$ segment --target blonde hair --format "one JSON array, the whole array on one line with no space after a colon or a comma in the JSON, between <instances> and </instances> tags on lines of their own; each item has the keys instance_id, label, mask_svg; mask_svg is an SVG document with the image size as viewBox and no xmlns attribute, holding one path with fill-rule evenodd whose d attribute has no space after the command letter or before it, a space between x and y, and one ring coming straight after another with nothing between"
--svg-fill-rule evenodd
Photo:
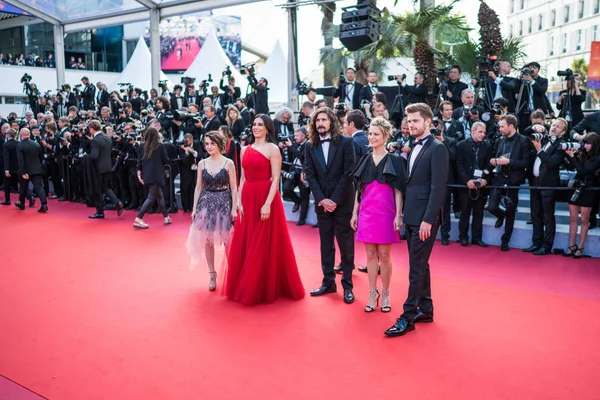
<instances>
[{"instance_id":1,"label":"blonde hair","mask_svg":"<svg viewBox=\"0 0 600 400\"><path fill-rule=\"evenodd\" d=\"M369 129L375 127L379 128L382 132L384 136L385 141L387 141L391 136L393 127L389 121L382 117L376 117L371 121Z\"/></svg>"},{"instance_id":2,"label":"blonde hair","mask_svg":"<svg viewBox=\"0 0 600 400\"><path fill-rule=\"evenodd\" d=\"M236 106L232 105L230 105L227 109L226 117L226 121L228 125L232 123L232 122L229 115L232 110L235 111L235 112L237 116L236 121L240 119L241 117L241 116L240 112Z\"/></svg>"}]
</instances>

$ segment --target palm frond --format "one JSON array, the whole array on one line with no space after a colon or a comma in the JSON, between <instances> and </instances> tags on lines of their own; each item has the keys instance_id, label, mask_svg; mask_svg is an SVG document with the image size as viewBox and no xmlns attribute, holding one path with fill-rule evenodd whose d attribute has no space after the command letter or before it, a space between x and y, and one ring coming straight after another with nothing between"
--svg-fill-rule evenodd
<instances>
[{"instance_id":1,"label":"palm frond","mask_svg":"<svg viewBox=\"0 0 600 400\"><path fill-rule=\"evenodd\" d=\"M510 36L504 40L502 54L502 59L509 62L513 66L519 66L524 61L527 56L525 49L526 46L523 42L523 38L516 36Z\"/></svg>"}]
</instances>

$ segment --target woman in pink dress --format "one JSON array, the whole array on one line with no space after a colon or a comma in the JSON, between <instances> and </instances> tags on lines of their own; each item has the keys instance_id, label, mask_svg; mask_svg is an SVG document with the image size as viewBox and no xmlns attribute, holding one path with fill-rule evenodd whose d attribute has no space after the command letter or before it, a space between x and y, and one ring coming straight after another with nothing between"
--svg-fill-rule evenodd
<instances>
[{"instance_id":1,"label":"woman in pink dress","mask_svg":"<svg viewBox=\"0 0 600 400\"><path fill-rule=\"evenodd\" d=\"M380 296L377 286L377 280L379 269L381 270L382 284L382 299L381 312L391 312L390 295L389 289L392 271L392 266L390 256L391 244L399 242L399 231L402 225L403 194L406 188L406 173L403 159L387 151L385 145L392 134L392 125L382 117L377 117L371 122L368 134L369 145L373 151L364 155L358 163L353 175L356 184L357 192L351 223L352 228L357 231L356 240L365 243L370 290L368 303L364 312L373 312L378 305Z\"/></svg>"}]
</instances>

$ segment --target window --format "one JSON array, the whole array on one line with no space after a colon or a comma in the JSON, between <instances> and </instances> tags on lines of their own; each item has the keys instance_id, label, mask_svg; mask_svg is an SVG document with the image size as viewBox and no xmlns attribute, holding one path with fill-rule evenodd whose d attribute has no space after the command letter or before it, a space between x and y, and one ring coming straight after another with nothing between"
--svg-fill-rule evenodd
<instances>
[{"instance_id":1,"label":"window","mask_svg":"<svg viewBox=\"0 0 600 400\"><path fill-rule=\"evenodd\" d=\"M519 35L522 36L523 32L523 23L521 20L519 23Z\"/></svg>"},{"instance_id":2,"label":"window","mask_svg":"<svg viewBox=\"0 0 600 400\"><path fill-rule=\"evenodd\" d=\"M556 23L556 10L552 10L551 13L551 26L554 27ZM600 0L597 0L599 1L600 1Z\"/></svg>"},{"instance_id":3,"label":"window","mask_svg":"<svg viewBox=\"0 0 600 400\"><path fill-rule=\"evenodd\" d=\"M513 36L513 25L509 25L509 36Z\"/></svg>"},{"instance_id":4,"label":"window","mask_svg":"<svg viewBox=\"0 0 600 400\"><path fill-rule=\"evenodd\" d=\"M563 36L563 44L562 53L566 53L567 51L568 40L567 42L568 37L567 33L564 33Z\"/></svg>"},{"instance_id":5,"label":"window","mask_svg":"<svg viewBox=\"0 0 600 400\"><path fill-rule=\"evenodd\" d=\"M568 23L569 21L570 6L566 5L568 6L564 6L564 23Z\"/></svg>"},{"instance_id":6,"label":"window","mask_svg":"<svg viewBox=\"0 0 600 400\"><path fill-rule=\"evenodd\" d=\"M543 28L543 15L541 14L539 14L538 19L538 30L542 30Z\"/></svg>"},{"instance_id":7,"label":"window","mask_svg":"<svg viewBox=\"0 0 600 400\"><path fill-rule=\"evenodd\" d=\"M555 39L553 35L550 39L550 48L549 55L552 56L554 55L554 53Z\"/></svg>"},{"instance_id":8,"label":"window","mask_svg":"<svg viewBox=\"0 0 600 400\"><path fill-rule=\"evenodd\" d=\"M594 10L594 14L596 14L600 12L600 0L595 0Z\"/></svg>"},{"instance_id":9,"label":"window","mask_svg":"<svg viewBox=\"0 0 600 400\"><path fill-rule=\"evenodd\" d=\"M592 41L597 41L598 39L598 25L594 25L593 27L592 34Z\"/></svg>"},{"instance_id":10,"label":"window","mask_svg":"<svg viewBox=\"0 0 600 400\"><path fill-rule=\"evenodd\" d=\"M510 3L510 13L514 13L514 0L511 0Z\"/></svg>"},{"instance_id":11,"label":"window","mask_svg":"<svg viewBox=\"0 0 600 400\"><path fill-rule=\"evenodd\" d=\"M532 33L532 18L529 18L528 21L528 33Z\"/></svg>"},{"instance_id":12,"label":"window","mask_svg":"<svg viewBox=\"0 0 600 400\"><path fill-rule=\"evenodd\" d=\"M520 8L521 10L525 8L525 0L521 0L520 4Z\"/></svg>"},{"instance_id":13,"label":"window","mask_svg":"<svg viewBox=\"0 0 600 400\"><path fill-rule=\"evenodd\" d=\"M577 32L577 41L576 50L578 51L582 49L582 31L580 28Z\"/></svg>"},{"instance_id":14,"label":"window","mask_svg":"<svg viewBox=\"0 0 600 400\"><path fill-rule=\"evenodd\" d=\"M584 5L584 0L580 0L578 4L578 17L579 19L583 18L584 14L584 9L585 3Z\"/></svg>"}]
</instances>

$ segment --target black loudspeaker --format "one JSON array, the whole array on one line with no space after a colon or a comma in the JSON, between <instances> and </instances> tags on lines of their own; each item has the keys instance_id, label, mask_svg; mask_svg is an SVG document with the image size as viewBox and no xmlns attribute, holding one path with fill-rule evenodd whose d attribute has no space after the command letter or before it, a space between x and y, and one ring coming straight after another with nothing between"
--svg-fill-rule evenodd
<instances>
[{"instance_id":1,"label":"black loudspeaker","mask_svg":"<svg viewBox=\"0 0 600 400\"><path fill-rule=\"evenodd\" d=\"M342 24L340 27L340 40L345 47L351 51L355 51L378 40L380 35L379 20L381 14L379 9L367 2L364 2L354 6L343 8L342 19Z\"/></svg>"}]
</instances>

